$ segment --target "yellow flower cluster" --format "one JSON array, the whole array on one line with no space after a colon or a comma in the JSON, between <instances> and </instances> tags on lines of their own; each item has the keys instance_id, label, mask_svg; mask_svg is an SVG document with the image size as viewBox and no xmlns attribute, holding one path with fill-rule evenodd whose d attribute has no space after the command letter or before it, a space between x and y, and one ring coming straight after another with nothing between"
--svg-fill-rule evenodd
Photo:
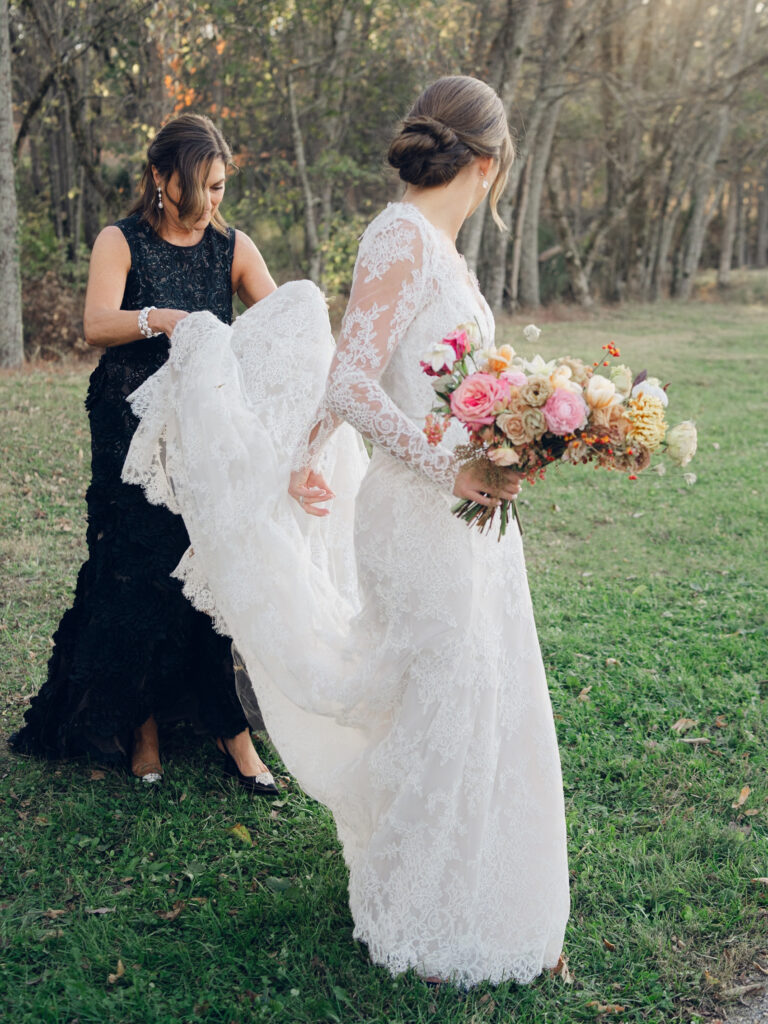
<instances>
[{"instance_id":1,"label":"yellow flower cluster","mask_svg":"<svg viewBox=\"0 0 768 1024\"><path fill-rule=\"evenodd\" d=\"M627 412L631 425L627 432L627 437L636 441L652 452L658 449L665 437L667 426L664 416L664 407L661 401L652 395L644 393L640 393L629 400Z\"/></svg>"}]
</instances>

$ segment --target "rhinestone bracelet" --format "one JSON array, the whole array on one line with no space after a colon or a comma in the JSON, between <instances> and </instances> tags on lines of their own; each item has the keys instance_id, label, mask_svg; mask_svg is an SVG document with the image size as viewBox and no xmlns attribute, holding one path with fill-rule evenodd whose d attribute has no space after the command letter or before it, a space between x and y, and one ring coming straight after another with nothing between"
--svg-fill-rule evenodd
<instances>
[{"instance_id":1,"label":"rhinestone bracelet","mask_svg":"<svg viewBox=\"0 0 768 1024\"><path fill-rule=\"evenodd\" d=\"M148 316L151 311L158 307L153 306L149 306L143 308L138 315L138 327L142 335L146 338L151 338L156 336L163 332L152 330L148 323Z\"/></svg>"}]
</instances>

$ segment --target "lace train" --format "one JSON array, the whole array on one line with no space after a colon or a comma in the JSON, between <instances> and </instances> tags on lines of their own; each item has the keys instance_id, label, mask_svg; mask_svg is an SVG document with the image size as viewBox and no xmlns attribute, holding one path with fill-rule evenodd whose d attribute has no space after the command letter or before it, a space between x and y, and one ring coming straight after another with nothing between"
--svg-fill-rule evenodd
<instances>
[{"instance_id":1,"label":"lace train","mask_svg":"<svg viewBox=\"0 0 768 1024\"><path fill-rule=\"evenodd\" d=\"M334 352L322 295L307 281L284 286L239 318L231 329L203 313L186 318L174 334L169 363L130 398L141 421L125 466L124 478L142 484L150 499L181 508L192 545L179 568L188 597L231 635L247 666L268 729L287 766L307 792L331 807L350 872L350 902L357 938L367 943L372 959L395 972L408 968L471 985L483 980L528 982L560 956L569 903L562 788L554 725L533 619L520 540L513 530L501 546L451 517L440 463L434 475L420 472L380 446L369 463L357 434L342 424L315 453L337 496L328 519L310 519L286 494L288 475L324 402L323 382ZM240 693L246 710L254 695Z\"/></svg>"}]
</instances>

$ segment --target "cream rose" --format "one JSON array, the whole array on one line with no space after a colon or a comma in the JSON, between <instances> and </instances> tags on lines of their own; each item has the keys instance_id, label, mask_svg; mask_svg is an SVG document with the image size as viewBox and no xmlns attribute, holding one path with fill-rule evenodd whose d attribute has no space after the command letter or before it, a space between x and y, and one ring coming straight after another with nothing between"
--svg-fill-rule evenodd
<instances>
[{"instance_id":1,"label":"cream rose","mask_svg":"<svg viewBox=\"0 0 768 1024\"><path fill-rule=\"evenodd\" d=\"M697 450L697 431L695 425L692 421L684 421L670 429L667 435L667 452L672 460L680 467L684 467L690 462Z\"/></svg>"},{"instance_id":2,"label":"cream rose","mask_svg":"<svg viewBox=\"0 0 768 1024\"><path fill-rule=\"evenodd\" d=\"M537 341L542 332L535 324L528 324L523 330L523 334L527 342L532 343Z\"/></svg>"},{"instance_id":3,"label":"cream rose","mask_svg":"<svg viewBox=\"0 0 768 1024\"><path fill-rule=\"evenodd\" d=\"M614 383L601 375L595 374L589 380L584 390L584 396L589 406L594 409L605 408L617 402L616 387Z\"/></svg>"}]
</instances>

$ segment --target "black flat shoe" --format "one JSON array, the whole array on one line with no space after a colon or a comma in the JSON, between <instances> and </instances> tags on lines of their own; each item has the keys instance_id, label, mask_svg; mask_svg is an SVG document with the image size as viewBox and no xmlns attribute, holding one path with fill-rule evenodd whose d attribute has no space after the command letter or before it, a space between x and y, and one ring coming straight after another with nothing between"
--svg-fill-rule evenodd
<instances>
[{"instance_id":1,"label":"black flat shoe","mask_svg":"<svg viewBox=\"0 0 768 1024\"><path fill-rule=\"evenodd\" d=\"M248 776L241 773L236 761L226 748L222 751L217 747L224 758L224 770L238 781L239 785L248 791L256 795L272 796L278 795L279 791L271 773L266 771L253 776Z\"/></svg>"}]
</instances>

